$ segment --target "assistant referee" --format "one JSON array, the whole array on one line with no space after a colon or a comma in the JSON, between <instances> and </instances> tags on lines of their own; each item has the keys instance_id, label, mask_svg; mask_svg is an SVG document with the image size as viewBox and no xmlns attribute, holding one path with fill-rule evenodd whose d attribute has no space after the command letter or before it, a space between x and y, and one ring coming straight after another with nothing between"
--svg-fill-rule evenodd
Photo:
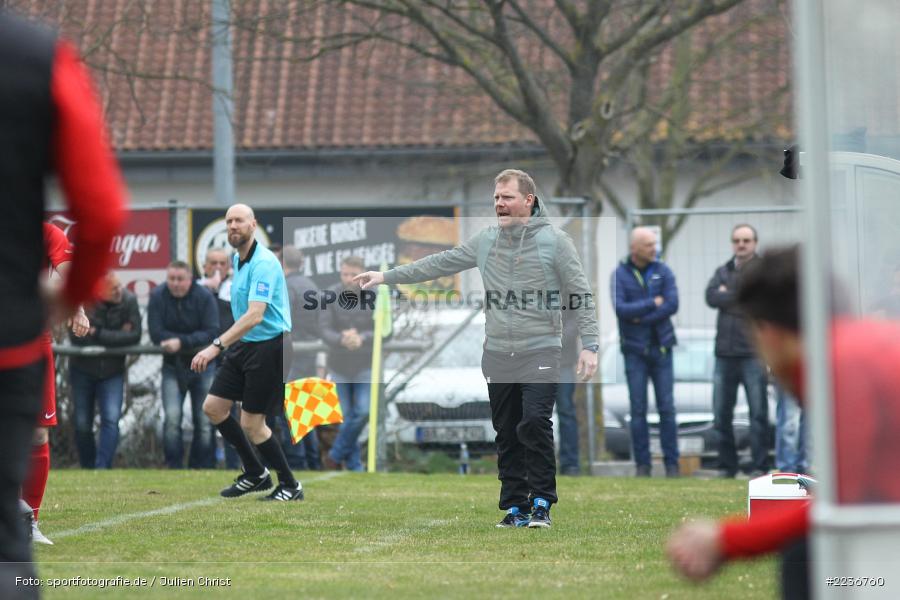
<instances>
[{"instance_id":1,"label":"assistant referee","mask_svg":"<svg viewBox=\"0 0 900 600\"><path fill-rule=\"evenodd\" d=\"M284 373L291 363L291 344L283 344L283 337L291 331L291 315L285 279L281 265L276 256L254 239L257 224L251 207L236 203L226 211L226 224L229 244L237 250L233 260L234 273L231 296L231 308L235 323L209 346L195 355L190 368L196 372L203 372L211 362L228 348L203 405L203 410L228 443L236 449L243 463L243 471L230 486L221 491L223 497L238 497L251 492L263 491L272 487L271 476L252 449L251 442L277 473L280 485L263 500L291 501L303 499L302 485L294 478L279 442L265 422L266 414L272 414L282 406L284 395ZM230 413L235 401L242 403L240 425Z\"/></svg>"}]
</instances>

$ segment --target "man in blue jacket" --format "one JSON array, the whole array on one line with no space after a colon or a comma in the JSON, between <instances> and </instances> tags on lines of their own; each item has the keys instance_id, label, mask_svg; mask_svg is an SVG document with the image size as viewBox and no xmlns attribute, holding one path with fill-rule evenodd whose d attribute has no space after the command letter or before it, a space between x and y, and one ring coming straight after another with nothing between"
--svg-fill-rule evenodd
<instances>
[{"instance_id":1,"label":"man in blue jacket","mask_svg":"<svg viewBox=\"0 0 900 600\"><path fill-rule=\"evenodd\" d=\"M162 375L162 399L164 415L163 441L166 464L171 468L182 468L184 451L182 431L183 405L186 393L190 390L192 419L194 429L188 464L189 468L215 468L215 436L213 426L203 413L202 405L214 377L215 367L211 368L202 373L193 373L189 367L194 350L208 345L219 333L219 315L216 299L206 287L193 282L190 266L183 261L174 261L168 265L166 284L156 287L151 294L148 309L148 324L151 340L164 349Z\"/></svg>"},{"instance_id":2,"label":"man in blue jacket","mask_svg":"<svg viewBox=\"0 0 900 600\"><path fill-rule=\"evenodd\" d=\"M656 234L650 228L638 227L631 232L629 257L620 263L612 277L612 299L618 319L621 350L624 357L626 375L630 398L630 430L637 477L650 477L651 460L647 419L647 401L648 379L652 379L660 421L660 435L667 477L678 477L678 459L677 428L673 394L674 380L672 348L677 342L670 317L678 311L678 295L674 275L666 265L656 259Z\"/></svg>"}]
</instances>

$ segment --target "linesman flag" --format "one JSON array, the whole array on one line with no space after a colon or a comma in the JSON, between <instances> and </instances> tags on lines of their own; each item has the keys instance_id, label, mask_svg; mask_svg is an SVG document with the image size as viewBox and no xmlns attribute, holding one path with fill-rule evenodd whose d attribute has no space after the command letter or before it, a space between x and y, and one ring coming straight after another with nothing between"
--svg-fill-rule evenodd
<instances>
[{"instance_id":1,"label":"linesman flag","mask_svg":"<svg viewBox=\"0 0 900 600\"><path fill-rule=\"evenodd\" d=\"M292 442L296 444L310 431L317 426L323 424L338 424L343 422L343 416L335 389L336 385L334 382L316 377L309 377L296 380L285 385L284 408L286 418L290 426Z\"/></svg>"}]
</instances>

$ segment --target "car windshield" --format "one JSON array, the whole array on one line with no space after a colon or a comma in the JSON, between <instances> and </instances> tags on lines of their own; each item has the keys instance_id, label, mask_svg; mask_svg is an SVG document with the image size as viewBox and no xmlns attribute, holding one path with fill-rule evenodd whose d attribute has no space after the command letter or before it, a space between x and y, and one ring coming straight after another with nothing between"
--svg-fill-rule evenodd
<instances>
[{"instance_id":1,"label":"car windshield","mask_svg":"<svg viewBox=\"0 0 900 600\"><path fill-rule=\"evenodd\" d=\"M703 338L680 340L673 350L674 370L674 377L676 382L712 382L714 363L713 340ZM602 383L626 383L624 360L617 344L612 344L606 348L602 357L601 372Z\"/></svg>"},{"instance_id":2,"label":"car windshield","mask_svg":"<svg viewBox=\"0 0 900 600\"><path fill-rule=\"evenodd\" d=\"M467 325L460 334L444 347L428 367L447 368L465 368L476 367L480 368L485 331L483 323L475 322ZM440 345L457 327L443 327L435 336L436 342Z\"/></svg>"}]
</instances>

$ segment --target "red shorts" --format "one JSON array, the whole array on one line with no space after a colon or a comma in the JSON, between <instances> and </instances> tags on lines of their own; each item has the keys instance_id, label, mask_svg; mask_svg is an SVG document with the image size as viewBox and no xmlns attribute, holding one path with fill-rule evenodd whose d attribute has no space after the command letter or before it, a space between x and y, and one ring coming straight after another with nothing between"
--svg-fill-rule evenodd
<instances>
[{"instance_id":1,"label":"red shorts","mask_svg":"<svg viewBox=\"0 0 900 600\"><path fill-rule=\"evenodd\" d=\"M44 393L41 412L38 416L36 427L48 427L57 425L55 389L55 365L54 356L52 350L52 340L49 334L45 332L44 337L44 353L46 360Z\"/></svg>"}]
</instances>

